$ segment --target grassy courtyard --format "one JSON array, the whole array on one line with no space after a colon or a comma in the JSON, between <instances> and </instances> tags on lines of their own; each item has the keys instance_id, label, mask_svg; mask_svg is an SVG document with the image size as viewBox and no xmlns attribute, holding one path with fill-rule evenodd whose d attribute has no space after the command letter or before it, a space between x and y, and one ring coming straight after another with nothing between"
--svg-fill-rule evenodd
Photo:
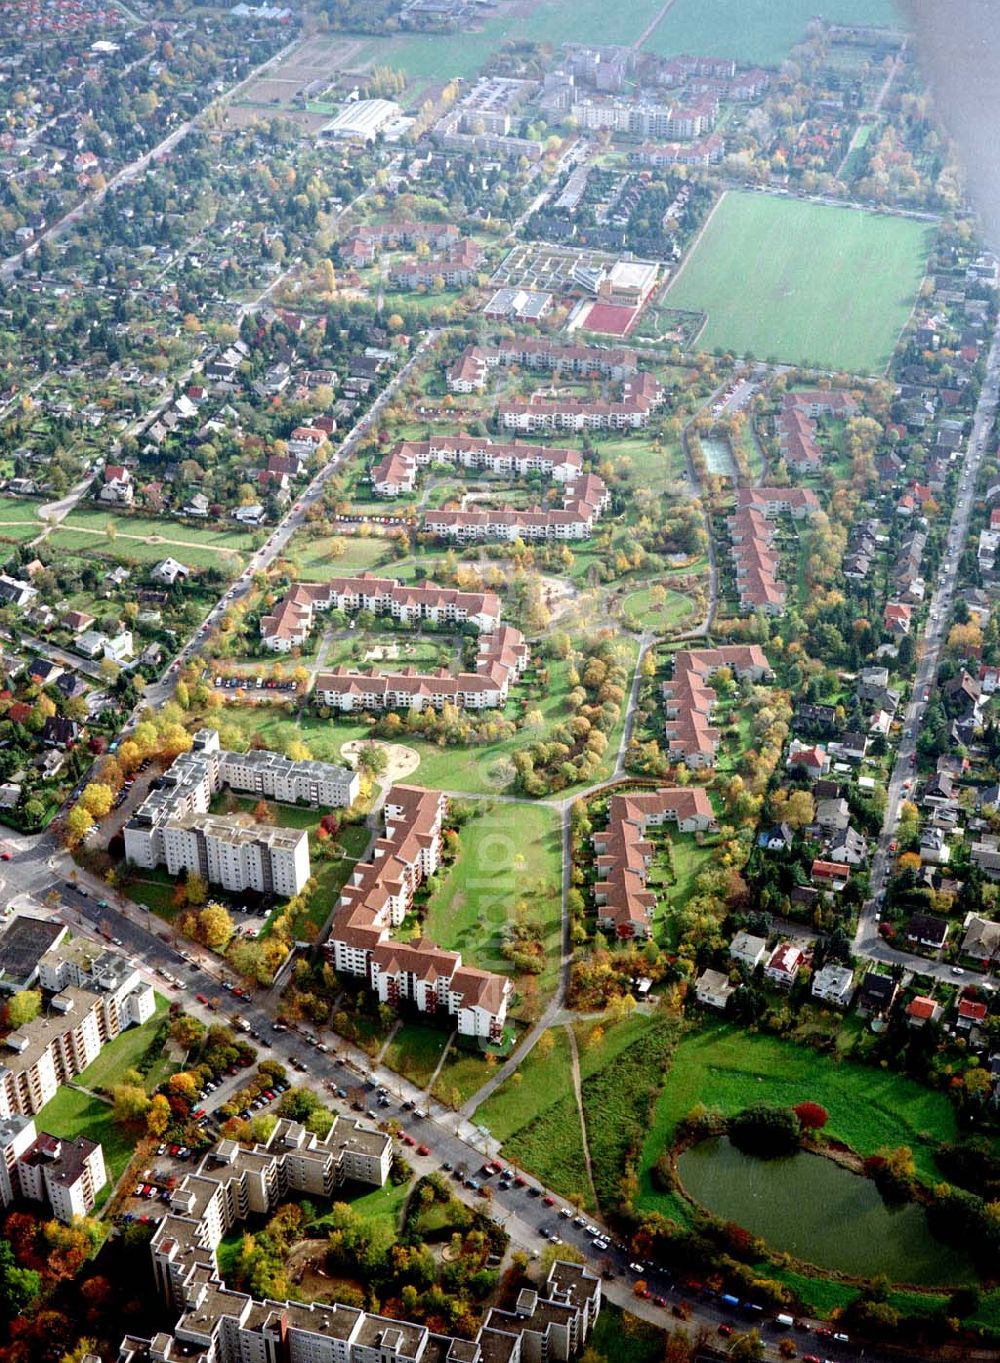
<instances>
[{"instance_id":1,"label":"grassy courtyard","mask_svg":"<svg viewBox=\"0 0 1000 1363\"><path fill-rule=\"evenodd\" d=\"M729 191L720 200L701 237L664 297L667 307L707 313L707 321L696 343L701 350L730 349L738 353L859 372L883 370L911 309L924 272L931 228L910 220L762 194Z\"/></svg>"},{"instance_id":2,"label":"grassy courtyard","mask_svg":"<svg viewBox=\"0 0 1000 1363\"><path fill-rule=\"evenodd\" d=\"M510 923L523 923L537 928L544 951L543 971L537 978L541 993L548 996L557 984L560 957L561 889L561 831L558 812L543 806L519 806L515 812L505 805L498 805L461 826L458 859L437 878L427 903L424 932L442 947L460 951L470 964L509 974L515 967L501 955L503 929Z\"/></svg>"},{"instance_id":3,"label":"grassy courtyard","mask_svg":"<svg viewBox=\"0 0 1000 1363\"><path fill-rule=\"evenodd\" d=\"M114 1122L110 1103L63 1085L56 1095L36 1116L37 1129L67 1140L73 1140L83 1136L102 1144L109 1182L97 1199L98 1206L103 1204L134 1153L135 1145L134 1136L124 1131Z\"/></svg>"},{"instance_id":4,"label":"grassy courtyard","mask_svg":"<svg viewBox=\"0 0 1000 1363\"><path fill-rule=\"evenodd\" d=\"M167 1000L161 995L155 994L155 1014L141 1026L130 1028L102 1048L100 1055L79 1075L78 1083L84 1087L94 1089L108 1089L118 1082L123 1071L137 1066L153 1042L168 1008ZM146 1077L146 1087L149 1092L162 1080L164 1066L158 1059Z\"/></svg>"}]
</instances>

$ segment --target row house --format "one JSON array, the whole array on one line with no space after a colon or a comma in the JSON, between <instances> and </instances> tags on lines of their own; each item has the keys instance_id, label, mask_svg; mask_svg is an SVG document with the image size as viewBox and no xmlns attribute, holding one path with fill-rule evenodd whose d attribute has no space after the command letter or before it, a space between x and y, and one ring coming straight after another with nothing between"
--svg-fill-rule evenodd
<instances>
[{"instance_id":1,"label":"row house","mask_svg":"<svg viewBox=\"0 0 1000 1363\"><path fill-rule=\"evenodd\" d=\"M598 929L612 933L620 939L650 937L656 902L656 895L646 888L647 873L656 849L645 837L646 828L671 822L682 832L708 832L717 828L714 811L706 791L700 787L675 787L650 792L632 791L612 795L607 829L592 835L598 879L594 889Z\"/></svg>"},{"instance_id":2,"label":"row house","mask_svg":"<svg viewBox=\"0 0 1000 1363\"><path fill-rule=\"evenodd\" d=\"M774 536L773 522L753 507L742 507L727 521L731 542L731 551L734 567L736 589L742 612L759 611L772 615L781 614L785 605L787 590L778 573L779 557L772 547Z\"/></svg>"},{"instance_id":3,"label":"row house","mask_svg":"<svg viewBox=\"0 0 1000 1363\"><path fill-rule=\"evenodd\" d=\"M273 652L287 652L305 642L312 630L316 613L334 609L351 616L366 610L375 615L389 615L405 624L415 624L423 621L460 628L468 624L480 632L494 630L500 625L500 604L495 592L464 592L431 584L408 586L396 580L363 573L356 577L333 579L327 583L295 585L268 615L261 616L260 629L264 646Z\"/></svg>"},{"instance_id":4,"label":"row house","mask_svg":"<svg viewBox=\"0 0 1000 1363\"><path fill-rule=\"evenodd\" d=\"M461 1034L501 1040L511 992L510 981L505 977L463 965L460 954L443 950L424 938L407 944L391 940L391 930L401 924L412 906L414 893L440 865L441 835L448 800L442 793L405 785L392 786L385 802L385 834L376 841L369 861L356 865L340 894L325 950L337 971L365 979L381 1001L395 1007L406 1003L426 1015L440 1014L453 1020Z\"/></svg>"},{"instance_id":5,"label":"row house","mask_svg":"<svg viewBox=\"0 0 1000 1363\"><path fill-rule=\"evenodd\" d=\"M718 648L683 649L674 654L674 675L661 686L666 718L665 735L669 760L683 762L692 770L713 766L721 735L711 722L717 695L709 684L711 676L721 668L730 669L736 678L754 683L771 680L773 673L763 651L758 645L729 645Z\"/></svg>"},{"instance_id":6,"label":"row house","mask_svg":"<svg viewBox=\"0 0 1000 1363\"><path fill-rule=\"evenodd\" d=\"M579 451L565 448L550 448L523 442L496 444L487 439L463 436L435 436L423 441L399 442L371 471L372 488L377 496L394 497L412 492L416 486L418 471L434 462L452 462L456 467L514 477L528 477L538 474L555 483L564 483L578 477L582 469L582 457Z\"/></svg>"},{"instance_id":7,"label":"row house","mask_svg":"<svg viewBox=\"0 0 1000 1363\"><path fill-rule=\"evenodd\" d=\"M442 509L423 513L422 529L440 538L461 543L530 541L573 541L590 538L596 521L610 505L610 494L603 480L597 474L586 474L566 487L562 509L536 509L524 510L480 509L467 511Z\"/></svg>"}]
</instances>

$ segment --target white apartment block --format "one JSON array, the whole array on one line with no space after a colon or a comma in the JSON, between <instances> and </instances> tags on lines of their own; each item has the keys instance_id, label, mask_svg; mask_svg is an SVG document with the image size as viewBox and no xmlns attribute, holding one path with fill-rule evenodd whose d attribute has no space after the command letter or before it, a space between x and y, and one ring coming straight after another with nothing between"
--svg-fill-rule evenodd
<instances>
[{"instance_id":1,"label":"white apartment block","mask_svg":"<svg viewBox=\"0 0 1000 1363\"><path fill-rule=\"evenodd\" d=\"M101 1145L82 1137L69 1141L45 1133L37 1134L34 1121L30 1117L18 1115L0 1121L0 1203L6 1206L18 1196L47 1204L56 1218L66 1223L93 1210L97 1195L108 1181Z\"/></svg>"},{"instance_id":2,"label":"white apartment block","mask_svg":"<svg viewBox=\"0 0 1000 1363\"><path fill-rule=\"evenodd\" d=\"M235 817L194 814L185 814L162 825L163 861L170 876L192 873L200 875L207 883L222 885L226 890L237 893L248 890L289 898L301 892L309 878L310 868L307 831L248 824Z\"/></svg>"},{"instance_id":3,"label":"white apartment block","mask_svg":"<svg viewBox=\"0 0 1000 1363\"><path fill-rule=\"evenodd\" d=\"M308 839L304 832L257 826L249 828L237 818L207 815L212 800L225 785L235 791L284 802L331 808L351 805L360 790L360 779L352 768L309 760L297 762L265 749L241 754L221 750L217 731L204 728L195 735L192 750L179 756L163 778L160 788L151 791L124 828L126 861L149 869L164 864L173 876L186 869L237 892L248 889L288 896L298 893L309 876Z\"/></svg>"},{"instance_id":4,"label":"white apartment block","mask_svg":"<svg viewBox=\"0 0 1000 1363\"><path fill-rule=\"evenodd\" d=\"M0 1119L37 1113L56 1094L61 1084L76 1077L99 1055L103 1046L129 1027L146 1021L155 1011L154 991L131 965L115 952L99 950L82 941L62 945L44 955L39 966L39 980L44 990L51 991L45 1009L36 1019L8 1035L3 1042L7 1052L0 1054Z\"/></svg>"}]
</instances>

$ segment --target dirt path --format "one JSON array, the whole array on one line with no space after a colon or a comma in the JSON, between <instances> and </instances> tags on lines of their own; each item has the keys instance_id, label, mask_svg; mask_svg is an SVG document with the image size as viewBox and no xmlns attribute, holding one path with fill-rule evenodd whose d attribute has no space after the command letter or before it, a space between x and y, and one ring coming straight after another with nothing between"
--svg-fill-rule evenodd
<instances>
[{"instance_id":1,"label":"dirt path","mask_svg":"<svg viewBox=\"0 0 1000 1363\"><path fill-rule=\"evenodd\" d=\"M674 4L674 0L667 0L658 12L631 46L635 50L641 49L645 43L660 24Z\"/></svg>"},{"instance_id":2,"label":"dirt path","mask_svg":"<svg viewBox=\"0 0 1000 1363\"><path fill-rule=\"evenodd\" d=\"M592 1163L589 1149L582 1097L582 1090L578 1050L575 1035L572 1024L566 1024L564 1028L569 1040L571 1056L571 1067L575 1099L580 1121L582 1147L588 1184L595 1208L600 1212L600 1205L594 1184Z\"/></svg>"},{"instance_id":3,"label":"dirt path","mask_svg":"<svg viewBox=\"0 0 1000 1363\"><path fill-rule=\"evenodd\" d=\"M163 536L158 534L150 535L132 534L116 529L113 538L108 541L113 545L118 539L153 545L162 545L181 548L192 548L198 550L207 550L221 554L232 554L243 555L251 551L249 546L245 549L240 549L230 546L214 545L203 542L186 540ZM45 534L51 529L63 529L71 532L107 538L106 530L85 526L59 524L47 528Z\"/></svg>"}]
</instances>

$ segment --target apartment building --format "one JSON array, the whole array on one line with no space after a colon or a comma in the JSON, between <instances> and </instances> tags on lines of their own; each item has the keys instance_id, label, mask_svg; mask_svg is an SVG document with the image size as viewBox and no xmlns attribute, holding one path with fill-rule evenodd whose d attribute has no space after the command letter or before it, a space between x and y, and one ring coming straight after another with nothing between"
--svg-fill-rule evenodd
<instances>
[{"instance_id":1,"label":"apartment building","mask_svg":"<svg viewBox=\"0 0 1000 1363\"><path fill-rule=\"evenodd\" d=\"M430 584L409 586L395 580L363 573L355 577L335 579L324 583L300 583L291 588L271 612L261 618L260 629L263 643L271 652L287 652L305 642L313 628L316 614L334 609L352 616L364 609L375 615L388 615L404 624L428 623L461 628L468 624L480 632L497 629L502 608L495 592L463 592Z\"/></svg>"},{"instance_id":2,"label":"apartment building","mask_svg":"<svg viewBox=\"0 0 1000 1363\"><path fill-rule=\"evenodd\" d=\"M569 1363L582 1349L600 1313L602 1301L601 1279L583 1266L556 1261L541 1292L523 1289L511 1311L492 1308L473 1341L434 1334L424 1325L378 1315L340 1304L261 1300L228 1289L210 1265L193 1262L185 1277L182 1295L171 1298L180 1312L172 1333L162 1332L150 1339L127 1335L120 1346L119 1363L167 1363L196 1357L206 1363L358 1363Z\"/></svg>"},{"instance_id":3,"label":"apartment building","mask_svg":"<svg viewBox=\"0 0 1000 1363\"><path fill-rule=\"evenodd\" d=\"M162 827L163 862L169 875L198 874L206 883L217 884L234 893L248 891L289 898L301 892L309 878L310 865L307 830L260 825L246 822L240 817L187 813L168 820Z\"/></svg>"},{"instance_id":4,"label":"apartment building","mask_svg":"<svg viewBox=\"0 0 1000 1363\"><path fill-rule=\"evenodd\" d=\"M129 1027L146 1021L156 1009L153 990L125 958L114 952L97 949L82 939L64 943L46 954L39 963L39 983L46 992L46 1006L38 1017L6 1036L0 1055L0 1120L16 1115L35 1115L56 1094L61 1084L76 1077L99 1055L103 1046Z\"/></svg>"},{"instance_id":5,"label":"apartment building","mask_svg":"<svg viewBox=\"0 0 1000 1363\"><path fill-rule=\"evenodd\" d=\"M536 393L527 399L513 398L499 402L497 412L498 423L502 429L532 434L564 431L619 430L644 429L649 423L651 414L662 402L664 394L661 386L654 376L644 371L623 383L621 401L600 400L591 402L565 398L545 398ZM636 289L623 283L612 295L602 298L621 306L639 306L634 303L623 304L616 296L620 293L631 298Z\"/></svg>"},{"instance_id":6,"label":"apartment building","mask_svg":"<svg viewBox=\"0 0 1000 1363\"><path fill-rule=\"evenodd\" d=\"M499 509L459 510L436 510L423 513L422 528L440 538L464 544L490 541L511 542L519 539L525 541L573 541L590 538L596 521L610 505L610 494L604 481L597 474L585 474L564 488L562 509L503 510Z\"/></svg>"},{"instance_id":7,"label":"apartment building","mask_svg":"<svg viewBox=\"0 0 1000 1363\"><path fill-rule=\"evenodd\" d=\"M419 469L435 462L446 462L475 471L485 470L499 475L524 478L539 474L552 482L565 483L579 476L582 469L582 457L579 451L567 448L549 448L525 442L497 444L486 438L459 436L436 436L423 441L400 441L371 471L373 490L378 496L393 497L407 494L415 489Z\"/></svg>"},{"instance_id":8,"label":"apartment building","mask_svg":"<svg viewBox=\"0 0 1000 1363\"><path fill-rule=\"evenodd\" d=\"M195 733L192 749L178 757L123 828L127 862L150 869L166 863L176 875L184 866L232 889L262 888L269 880L276 894L298 893L277 886L304 885L309 873L307 840L289 839L290 830L254 827L254 839L240 820L221 816L206 818L213 798L225 787L262 798L329 808L351 805L360 790L360 778L351 768L309 760L296 762L267 749L240 754L221 750L217 730L203 729Z\"/></svg>"},{"instance_id":9,"label":"apartment building","mask_svg":"<svg viewBox=\"0 0 1000 1363\"><path fill-rule=\"evenodd\" d=\"M417 889L439 867L442 828L448 801L442 793L414 786L398 785L391 788L385 802L385 834L376 841L370 861L358 864L341 891L325 951L336 970L365 979L383 1002L395 1007L407 1004L425 1014L452 1018L460 1034L500 1040L512 989L506 977L463 965L460 953L440 949L427 939L406 943L394 942L389 933L403 922Z\"/></svg>"},{"instance_id":10,"label":"apartment building","mask_svg":"<svg viewBox=\"0 0 1000 1363\"><path fill-rule=\"evenodd\" d=\"M474 670L451 675L444 669L425 674L412 669L382 674L364 674L342 666L316 674L313 695L317 703L344 712L378 712L388 709L440 710L448 703L462 709L482 710L502 708L507 702L510 687L521 675L529 660L529 650L521 632L514 627L503 625L481 636Z\"/></svg>"},{"instance_id":11,"label":"apartment building","mask_svg":"<svg viewBox=\"0 0 1000 1363\"><path fill-rule=\"evenodd\" d=\"M338 1117L324 1141L294 1121L279 1118L268 1140L249 1149L230 1139L221 1140L192 1173L185 1175L172 1195L169 1207L151 1242L154 1274L160 1292L166 1300L180 1307L188 1301L191 1273L200 1268L216 1271L215 1249L226 1234L249 1216L268 1213L291 1193L329 1199L340 1185L351 1180L381 1188L388 1177L392 1153L391 1137L349 1118Z\"/></svg>"},{"instance_id":12,"label":"apartment building","mask_svg":"<svg viewBox=\"0 0 1000 1363\"><path fill-rule=\"evenodd\" d=\"M700 787L673 787L650 792L635 790L614 794L610 802L608 827L592 835L598 878L594 888L598 928L621 939L649 937L657 898L646 886L648 870L656 849L645 837L646 828L671 822L682 832L705 832L717 828L714 811L706 791Z\"/></svg>"},{"instance_id":13,"label":"apartment building","mask_svg":"<svg viewBox=\"0 0 1000 1363\"><path fill-rule=\"evenodd\" d=\"M0 1121L0 1204L7 1206L18 1196L46 1204L57 1219L69 1224L75 1217L88 1215L94 1208L97 1195L108 1181L101 1145L83 1137L70 1141L44 1133L38 1134L33 1119L24 1115L15 1115Z\"/></svg>"},{"instance_id":14,"label":"apartment building","mask_svg":"<svg viewBox=\"0 0 1000 1363\"><path fill-rule=\"evenodd\" d=\"M662 687L666 718L665 731L668 755L672 761L683 761L691 770L713 766L721 735L720 731L711 724L717 695L709 684L711 676L721 668L729 668L737 679L757 682L770 680L773 674L765 655L758 645L730 645L721 647L678 651L674 656L674 675Z\"/></svg>"},{"instance_id":15,"label":"apartment building","mask_svg":"<svg viewBox=\"0 0 1000 1363\"><path fill-rule=\"evenodd\" d=\"M514 365L529 369L578 376L597 374L618 382L638 371L637 352L627 348L604 349L596 346L564 345L545 339L515 337L494 346L469 345L449 370L448 385L452 392L469 393L483 390L489 370Z\"/></svg>"}]
</instances>

